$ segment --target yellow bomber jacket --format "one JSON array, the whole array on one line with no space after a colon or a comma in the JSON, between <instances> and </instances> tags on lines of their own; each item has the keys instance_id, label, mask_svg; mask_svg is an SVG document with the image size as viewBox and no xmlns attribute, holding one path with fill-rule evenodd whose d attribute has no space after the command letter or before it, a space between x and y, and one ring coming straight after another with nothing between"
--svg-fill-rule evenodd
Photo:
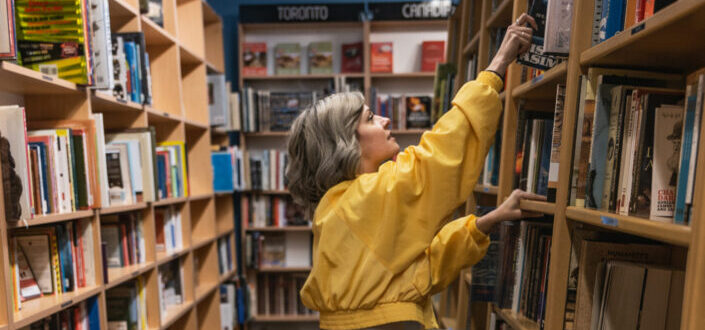
<instances>
[{"instance_id":1,"label":"yellow bomber jacket","mask_svg":"<svg viewBox=\"0 0 705 330\"><path fill-rule=\"evenodd\" d=\"M313 268L300 294L304 305L320 312L320 327L326 329L345 329L362 328L400 321L417 321L427 328L438 328L429 297L450 284L462 269L476 263L484 256L490 239L476 228L474 215L468 216L446 223L453 211L469 196L480 173L488 150L493 141L502 109L498 95L503 86L501 79L492 73L482 72L475 81L466 83L455 96L452 109L440 118L432 130L423 134L419 145L409 147L398 155L396 161L383 164L376 173L363 174L352 180L342 182L328 190L315 210L313 224Z\"/></svg>"}]
</instances>

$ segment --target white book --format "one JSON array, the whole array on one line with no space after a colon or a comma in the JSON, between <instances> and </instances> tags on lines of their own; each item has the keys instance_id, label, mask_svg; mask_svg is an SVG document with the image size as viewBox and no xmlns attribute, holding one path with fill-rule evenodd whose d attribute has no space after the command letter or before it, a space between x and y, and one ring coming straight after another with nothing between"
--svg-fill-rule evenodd
<instances>
[{"instance_id":1,"label":"white book","mask_svg":"<svg viewBox=\"0 0 705 330\"><path fill-rule=\"evenodd\" d=\"M626 182L625 173L631 173L629 165L632 157L630 152L631 150L632 128L631 126L633 118L633 114L631 105L632 101L632 97L631 94L626 97L626 105L625 109L626 113L624 117L624 124L622 132L622 138L621 163L619 168L620 172L618 178L619 182L618 187L617 203L615 212L618 214L623 214L624 210L626 194Z\"/></svg>"},{"instance_id":2,"label":"white book","mask_svg":"<svg viewBox=\"0 0 705 330\"><path fill-rule=\"evenodd\" d=\"M68 197L65 201L69 203L67 207L69 211L67 212L72 212L76 211L74 188L76 180L73 175L73 170L72 147L70 141L70 134L68 129L56 129L57 132L60 149L62 171L65 179L65 184L67 185L66 190Z\"/></svg>"},{"instance_id":3,"label":"white book","mask_svg":"<svg viewBox=\"0 0 705 330\"><path fill-rule=\"evenodd\" d=\"M66 190L68 182L63 171L60 149L61 148L58 140L58 136L55 130L51 129L29 131L27 136L48 136L51 142L51 146L47 146L47 148L52 148L51 153L53 156L53 165L50 167L53 169L52 178L53 176L54 203L55 207L58 211L60 213L70 212L70 202L65 199L70 198Z\"/></svg>"},{"instance_id":4,"label":"white book","mask_svg":"<svg viewBox=\"0 0 705 330\"><path fill-rule=\"evenodd\" d=\"M88 219L84 219L77 222L79 227L77 233L83 238L83 245L82 249L84 258L84 267L86 287L91 287L95 285L95 267L93 267L95 262L93 234L92 222Z\"/></svg>"},{"instance_id":5,"label":"white book","mask_svg":"<svg viewBox=\"0 0 705 330\"><path fill-rule=\"evenodd\" d=\"M527 192L536 193L536 188L534 184L536 171L534 169L537 165L538 146L542 129L540 123L541 125L541 120L532 120L532 132L529 159L527 178Z\"/></svg>"},{"instance_id":6,"label":"white book","mask_svg":"<svg viewBox=\"0 0 705 330\"><path fill-rule=\"evenodd\" d=\"M152 141L150 132L146 131L142 132L124 132L105 135L110 143L126 143L131 146L130 153L130 163L131 169L140 169L134 172L135 180L140 185L134 188L138 194L141 190L142 196L142 200L148 202L155 201L156 197L154 171L153 148ZM136 158L132 156L136 154Z\"/></svg>"},{"instance_id":7,"label":"white book","mask_svg":"<svg viewBox=\"0 0 705 330\"><path fill-rule=\"evenodd\" d=\"M569 51L573 8L573 0L548 0L546 11L544 40L543 49L543 54L567 55Z\"/></svg>"},{"instance_id":8,"label":"white book","mask_svg":"<svg viewBox=\"0 0 705 330\"><path fill-rule=\"evenodd\" d=\"M311 233L307 232L287 232L285 238L285 267L311 267Z\"/></svg>"},{"instance_id":9,"label":"white book","mask_svg":"<svg viewBox=\"0 0 705 330\"><path fill-rule=\"evenodd\" d=\"M114 83L113 76L113 61L111 47L111 37L109 7L108 0L90 0L88 5L89 15L87 15L90 21L92 40L91 45L93 64L92 68L94 79L94 84L91 88L108 90L113 88Z\"/></svg>"},{"instance_id":10,"label":"white book","mask_svg":"<svg viewBox=\"0 0 705 330\"><path fill-rule=\"evenodd\" d=\"M109 181L110 205L128 205L134 203L131 183L129 171L128 155L127 146L124 144L108 144L106 147L106 161L108 169Z\"/></svg>"},{"instance_id":11,"label":"white book","mask_svg":"<svg viewBox=\"0 0 705 330\"><path fill-rule=\"evenodd\" d=\"M525 251L526 239L528 223L523 220L520 224L520 230L519 239L517 245L518 250L517 255L516 267L513 291L512 302L512 311L519 312L520 299L522 286L522 280L524 267Z\"/></svg>"},{"instance_id":12,"label":"white book","mask_svg":"<svg viewBox=\"0 0 705 330\"><path fill-rule=\"evenodd\" d=\"M654 122L652 174L651 188L650 219L665 222L672 222L675 208L675 199L677 180L677 172L679 168L680 152L683 123L683 108L678 106L669 106L665 105L656 108Z\"/></svg>"},{"instance_id":13,"label":"white book","mask_svg":"<svg viewBox=\"0 0 705 330\"><path fill-rule=\"evenodd\" d=\"M90 116L94 120L96 132L96 157L98 168L98 178L100 189L102 207L109 207L110 205L109 191L106 160L105 155L105 138L103 118L103 113L95 113Z\"/></svg>"},{"instance_id":14,"label":"white book","mask_svg":"<svg viewBox=\"0 0 705 330\"><path fill-rule=\"evenodd\" d=\"M230 107L230 119L231 117L230 125L230 129L238 131L242 130L241 124L240 101L239 92L234 92L230 94L230 101L229 99Z\"/></svg>"},{"instance_id":15,"label":"white book","mask_svg":"<svg viewBox=\"0 0 705 330\"><path fill-rule=\"evenodd\" d=\"M33 207L31 195L31 179L26 127L25 112L24 108L14 105L12 106L0 106L0 145L3 149L3 155L7 155L11 157L14 162L14 169L10 164L10 159L2 159L2 165L3 171L8 171L8 176L10 176L10 182L4 183L5 189L10 189L4 192L8 198L5 201L5 215L9 217L5 221L27 220L32 218L33 212Z\"/></svg>"},{"instance_id":16,"label":"white book","mask_svg":"<svg viewBox=\"0 0 705 330\"><path fill-rule=\"evenodd\" d=\"M175 246L178 250L183 248L182 229L182 221L181 214L179 211L172 208L172 213L175 219L174 224L174 229Z\"/></svg>"}]
</instances>

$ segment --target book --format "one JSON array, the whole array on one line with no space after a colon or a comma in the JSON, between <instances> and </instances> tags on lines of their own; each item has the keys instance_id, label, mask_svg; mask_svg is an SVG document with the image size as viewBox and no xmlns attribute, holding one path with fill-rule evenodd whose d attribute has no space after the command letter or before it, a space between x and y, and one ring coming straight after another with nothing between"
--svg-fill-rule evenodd
<instances>
[{"instance_id":1,"label":"book","mask_svg":"<svg viewBox=\"0 0 705 330\"><path fill-rule=\"evenodd\" d=\"M0 22L3 22L0 25L0 59L16 59L16 49L15 22L13 2L10 0L5 0L0 3Z\"/></svg>"},{"instance_id":2,"label":"book","mask_svg":"<svg viewBox=\"0 0 705 330\"><path fill-rule=\"evenodd\" d=\"M428 128L431 124L430 119L431 102L432 100L430 96L408 96L405 98L406 112L406 128Z\"/></svg>"},{"instance_id":3,"label":"book","mask_svg":"<svg viewBox=\"0 0 705 330\"><path fill-rule=\"evenodd\" d=\"M297 75L301 73L301 63L300 59L301 55L301 48L299 43L282 43L276 45L274 50L275 60L275 74L280 75Z\"/></svg>"},{"instance_id":4,"label":"book","mask_svg":"<svg viewBox=\"0 0 705 330\"><path fill-rule=\"evenodd\" d=\"M243 63L242 71L244 76L267 76L267 44L262 42L263 43L244 43L242 55Z\"/></svg>"},{"instance_id":5,"label":"book","mask_svg":"<svg viewBox=\"0 0 705 330\"><path fill-rule=\"evenodd\" d=\"M151 20L158 25L163 28L164 27L163 8L162 10L163 5L161 0L140 0L140 12L144 14ZM145 2L146 6L143 5Z\"/></svg>"},{"instance_id":6,"label":"book","mask_svg":"<svg viewBox=\"0 0 705 330\"><path fill-rule=\"evenodd\" d=\"M556 92L556 97L551 144L550 161L547 188L547 198L549 202L555 202L557 189L558 188L560 157L561 135L563 127L563 118L565 98L565 85L557 85Z\"/></svg>"},{"instance_id":7,"label":"book","mask_svg":"<svg viewBox=\"0 0 705 330\"><path fill-rule=\"evenodd\" d=\"M573 0L548 0L543 39L544 39L543 50L543 54L563 56L568 55L569 51L573 8Z\"/></svg>"},{"instance_id":8,"label":"book","mask_svg":"<svg viewBox=\"0 0 705 330\"><path fill-rule=\"evenodd\" d=\"M228 100L229 94L226 86L225 75L221 74L210 74L207 76L208 92L208 106L210 126L224 126L228 124L228 119L229 105Z\"/></svg>"},{"instance_id":9,"label":"book","mask_svg":"<svg viewBox=\"0 0 705 330\"><path fill-rule=\"evenodd\" d=\"M309 74L329 74L333 73L333 49L332 42L328 41L324 42L314 42L309 44L308 49L308 60Z\"/></svg>"},{"instance_id":10,"label":"book","mask_svg":"<svg viewBox=\"0 0 705 330\"><path fill-rule=\"evenodd\" d=\"M52 269L51 254L49 235L42 234L40 235L33 235L19 236L13 237L17 245L17 249L22 251L23 255L27 258L29 266L31 269L35 280L43 294L50 294L54 293L54 281Z\"/></svg>"},{"instance_id":11,"label":"book","mask_svg":"<svg viewBox=\"0 0 705 330\"><path fill-rule=\"evenodd\" d=\"M393 72L393 42L371 42L370 45L370 72L375 73L389 73Z\"/></svg>"},{"instance_id":12,"label":"book","mask_svg":"<svg viewBox=\"0 0 705 330\"><path fill-rule=\"evenodd\" d=\"M26 119L24 108L17 106L1 106L0 111L0 153L1 164L5 211L5 221L15 221L31 219L34 213L34 204L32 200L28 150L27 145Z\"/></svg>"},{"instance_id":13,"label":"book","mask_svg":"<svg viewBox=\"0 0 705 330\"><path fill-rule=\"evenodd\" d=\"M97 89L109 90L113 88L114 82L113 71L114 73L111 46L111 39L109 4L107 0L88 0L89 15L88 16L91 21L90 25L91 39L91 54L93 62L93 79L94 83L91 87Z\"/></svg>"},{"instance_id":14,"label":"book","mask_svg":"<svg viewBox=\"0 0 705 330\"><path fill-rule=\"evenodd\" d=\"M110 205L128 205L134 203L133 198L131 182L129 171L127 146L124 144L116 144L114 145L106 145L106 159L108 179L110 198Z\"/></svg>"},{"instance_id":15,"label":"book","mask_svg":"<svg viewBox=\"0 0 705 330\"><path fill-rule=\"evenodd\" d=\"M683 108L676 106L662 106L655 109L654 131L653 138L653 161L651 186L651 202L650 219L671 222L673 218L675 207L675 187L677 183L677 179L680 157L680 152L683 122Z\"/></svg>"},{"instance_id":16,"label":"book","mask_svg":"<svg viewBox=\"0 0 705 330\"><path fill-rule=\"evenodd\" d=\"M517 62L524 65L542 70L548 70L556 65L560 62L557 57L544 53L544 38L546 22L547 4L545 0L531 0L527 14L534 18L538 27L538 29L533 33L530 47L528 51L518 57ZM502 39L497 39L500 41L495 43L498 48Z\"/></svg>"},{"instance_id":17,"label":"book","mask_svg":"<svg viewBox=\"0 0 705 330\"><path fill-rule=\"evenodd\" d=\"M29 263L22 249L17 247L16 242L12 242L15 250L13 254L16 260L14 261L18 270L19 275L20 297L23 302L41 296L42 292L39 287Z\"/></svg>"},{"instance_id":18,"label":"book","mask_svg":"<svg viewBox=\"0 0 705 330\"><path fill-rule=\"evenodd\" d=\"M341 59L341 73L359 73L363 71L363 42L354 42L356 43L342 44Z\"/></svg>"},{"instance_id":19,"label":"book","mask_svg":"<svg viewBox=\"0 0 705 330\"><path fill-rule=\"evenodd\" d=\"M421 46L422 50L421 69L422 72L434 72L436 69L436 65L445 61L445 41L423 41Z\"/></svg>"}]
</instances>

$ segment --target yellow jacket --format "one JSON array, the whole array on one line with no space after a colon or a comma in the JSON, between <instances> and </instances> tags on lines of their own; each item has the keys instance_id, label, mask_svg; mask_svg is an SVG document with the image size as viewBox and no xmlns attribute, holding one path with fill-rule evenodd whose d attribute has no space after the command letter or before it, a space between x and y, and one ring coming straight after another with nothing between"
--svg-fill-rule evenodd
<instances>
[{"instance_id":1,"label":"yellow jacket","mask_svg":"<svg viewBox=\"0 0 705 330\"><path fill-rule=\"evenodd\" d=\"M470 194L481 171L485 157L494 138L502 108L498 95L503 82L492 73L482 72L475 81L466 83L455 96L452 109L442 116L431 131L423 134L419 145L410 147L398 154L396 161L383 164L376 173L363 174L352 180L342 182L328 190L315 210L313 228L314 237L313 268L301 292L302 302L309 308L320 311L320 327L328 329L361 328L402 321L416 321L428 328L438 327L429 296L442 290L456 278L461 269L476 263L483 257L489 244L489 238L477 229L473 214L444 224L451 214Z\"/></svg>"}]
</instances>

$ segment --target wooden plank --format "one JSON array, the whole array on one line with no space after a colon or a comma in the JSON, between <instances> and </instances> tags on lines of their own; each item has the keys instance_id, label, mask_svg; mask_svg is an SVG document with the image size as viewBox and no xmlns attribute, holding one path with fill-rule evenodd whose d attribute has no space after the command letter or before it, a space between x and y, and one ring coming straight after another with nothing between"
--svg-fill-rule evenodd
<instances>
[{"instance_id":1,"label":"wooden plank","mask_svg":"<svg viewBox=\"0 0 705 330\"><path fill-rule=\"evenodd\" d=\"M44 95L48 94L52 95L77 94L82 93L74 83L59 78L46 75L28 68L23 67L7 61L3 61L0 65L0 90L9 93L31 95Z\"/></svg>"},{"instance_id":2,"label":"wooden plank","mask_svg":"<svg viewBox=\"0 0 705 330\"><path fill-rule=\"evenodd\" d=\"M496 186L488 186L477 184L474 189L474 192L479 193L481 193L493 195L497 195L498 191L498 187Z\"/></svg>"},{"instance_id":3,"label":"wooden plank","mask_svg":"<svg viewBox=\"0 0 705 330\"><path fill-rule=\"evenodd\" d=\"M128 205L113 206L105 208L98 209L99 214L104 215L119 213L130 212L144 209L148 206L146 202L137 203Z\"/></svg>"},{"instance_id":4,"label":"wooden plank","mask_svg":"<svg viewBox=\"0 0 705 330\"><path fill-rule=\"evenodd\" d=\"M25 227L25 226L29 227L55 223L73 220L91 217L95 214L93 210L83 210L81 211L73 212L71 213L51 214L43 216L38 216L32 219L26 221L26 226L25 223L20 221L16 222L7 222L7 229L20 229Z\"/></svg>"},{"instance_id":5,"label":"wooden plank","mask_svg":"<svg viewBox=\"0 0 705 330\"><path fill-rule=\"evenodd\" d=\"M524 317L524 316L516 313L510 310L497 308L497 306L494 306L494 310L497 316L502 319L510 325L512 329L519 330L536 330L540 329L537 323Z\"/></svg>"},{"instance_id":6,"label":"wooden plank","mask_svg":"<svg viewBox=\"0 0 705 330\"><path fill-rule=\"evenodd\" d=\"M170 46L179 42L169 33L163 28L158 25L144 15L141 15L141 21L142 31L145 37L145 42L149 45ZM150 57L151 61L153 59Z\"/></svg>"},{"instance_id":7,"label":"wooden plank","mask_svg":"<svg viewBox=\"0 0 705 330\"><path fill-rule=\"evenodd\" d=\"M100 293L103 288L99 285L88 288L79 288L72 292L67 292L59 294L48 295L23 302L21 311L14 312L13 317L14 321L12 325L16 330L29 325L32 323L49 316L59 311L70 307Z\"/></svg>"},{"instance_id":8,"label":"wooden plank","mask_svg":"<svg viewBox=\"0 0 705 330\"><path fill-rule=\"evenodd\" d=\"M123 283L136 278L138 276L154 268L155 264L154 262L147 262L145 263L132 265L130 266L118 268L108 268L108 283L104 286L104 290L108 290Z\"/></svg>"},{"instance_id":9,"label":"wooden plank","mask_svg":"<svg viewBox=\"0 0 705 330\"><path fill-rule=\"evenodd\" d=\"M486 25L488 28L493 27L506 27L511 24L513 0L504 0L490 16L488 17ZM491 6L489 9L491 10Z\"/></svg>"},{"instance_id":10,"label":"wooden plank","mask_svg":"<svg viewBox=\"0 0 705 330\"><path fill-rule=\"evenodd\" d=\"M547 71L543 74L528 81L523 83L512 90L512 96L515 98L531 100L539 99L555 101L556 91L556 86L559 84L564 84L566 80L567 68L567 62L564 61Z\"/></svg>"},{"instance_id":11,"label":"wooden plank","mask_svg":"<svg viewBox=\"0 0 705 330\"><path fill-rule=\"evenodd\" d=\"M466 56L476 52L478 49L480 37L480 33L477 33L470 41L465 47L463 50L463 55L465 55Z\"/></svg>"},{"instance_id":12,"label":"wooden plank","mask_svg":"<svg viewBox=\"0 0 705 330\"><path fill-rule=\"evenodd\" d=\"M188 312L193 308L193 302L189 301L176 306L167 307L166 311L162 318L160 329L168 329L170 325L171 325L180 318Z\"/></svg>"},{"instance_id":13,"label":"wooden plank","mask_svg":"<svg viewBox=\"0 0 705 330\"><path fill-rule=\"evenodd\" d=\"M179 197L175 198L168 198L153 202L152 205L156 207L161 206L165 206L169 205L182 203L186 202L189 198L190 197Z\"/></svg>"},{"instance_id":14,"label":"wooden plank","mask_svg":"<svg viewBox=\"0 0 705 330\"><path fill-rule=\"evenodd\" d=\"M93 91L91 93L91 107L93 112L138 112L143 111L143 107L141 104L126 100L118 99L110 94L106 94L105 92Z\"/></svg>"},{"instance_id":15,"label":"wooden plank","mask_svg":"<svg viewBox=\"0 0 705 330\"><path fill-rule=\"evenodd\" d=\"M549 215L553 215L557 208L555 203L527 200L520 200L520 209L522 210L541 213Z\"/></svg>"}]
</instances>

